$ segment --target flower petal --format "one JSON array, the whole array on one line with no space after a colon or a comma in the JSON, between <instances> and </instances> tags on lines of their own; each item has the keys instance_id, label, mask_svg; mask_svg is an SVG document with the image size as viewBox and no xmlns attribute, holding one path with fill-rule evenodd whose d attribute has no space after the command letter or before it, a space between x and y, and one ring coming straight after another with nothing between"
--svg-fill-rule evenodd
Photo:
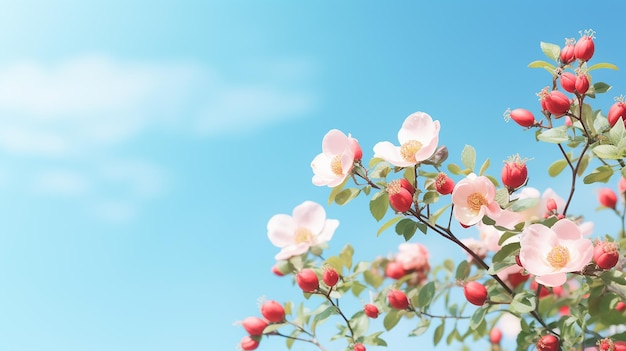
<instances>
[{"instance_id":1,"label":"flower petal","mask_svg":"<svg viewBox=\"0 0 626 351\"><path fill-rule=\"evenodd\" d=\"M351 150L348 138L344 133L336 129L331 129L324 137L322 143L322 149L324 154L331 158L335 155L342 154L346 149Z\"/></svg>"},{"instance_id":2,"label":"flower petal","mask_svg":"<svg viewBox=\"0 0 626 351\"><path fill-rule=\"evenodd\" d=\"M326 219L326 214L324 208L317 203L310 201L306 201L294 208L293 213L293 221L298 228L307 228L315 235L321 232L324 227Z\"/></svg>"},{"instance_id":3,"label":"flower petal","mask_svg":"<svg viewBox=\"0 0 626 351\"><path fill-rule=\"evenodd\" d=\"M439 122L433 123L432 117L426 113L422 112L415 112L407 117L403 123L401 128L398 133L398 141L402 144L410 140L419 140L417 141L429 140L436 134L438 134L438 130Z\"/></svg>"},{"instance_id":4,"label":"flower petal","mask_svg":"<svg viewBox=\"0 0 626 351\"><path fill-rule=\"evenodd\" d=\"M297 244L291 245L282 249L279 253L275 255L275 259L278 260L286 260L294 256L295 256L303 254L308 251L308 250L310 246L308 243L299 243L301 244Z\"/></svg>"},{"instance_id":5,"label":"flower petal","mask_svg":"<svg viewBox=\"0 0 626 351\"><path fill-rule=\"evenodd\" d=\"M329 219L325 221L325 224L321 232L317 235L316 240L316 244L320 244L328 242L332 239L332 235L333 236L335 231L339 225L339 221L335 219Z\"/></svg>"},{"instance_id":6,"label":"flower petal","mask_svg":"<svg viewBox=\"0 0 626 351\"><path fill-rule=\"evenodd\" d=\"M408 162L402 158L400 151L400 147L394 145L387 141L376 143L373 149L375 154L374 157L381 158L395 166L402 167L406 167L415 165L415 162Z\"/></svg>"},{"instance_id":7,"label":"flower petal","mask_svg":"<svg viewBox=\"0 0 626 351\"><path fill-rule=\"evenodd\" d=\"M549 287L554 287L561 286L567 281L567 277L566 273L562 272L557 273L544 275L535 277L535 280L539 283Z\"/></svg>"},{"instance_id":8,"label":"flower petal","mask_svg":"<svg viewBox=\"0 0 626 351\"><path fill-rule=\"evenodd\" d=\"M582 238L582 233L579 227L575 223L568 219L561 219L552 226L552 230L557 236L561 240L577 240Z\"/></svg>"},{"instance_id":9,"label":"flower petal","mask_svg":"<svg viewBox=\"0 0 626 351\"><path fill-rule=\"evenodd\" d=\"M296 224L291 217L285 214L278 214L269 219L267 226L268 236L271 243L276 246L281 248L289 245L294 242L294 236L296 228Z\"/></svg>"}]
</instances>

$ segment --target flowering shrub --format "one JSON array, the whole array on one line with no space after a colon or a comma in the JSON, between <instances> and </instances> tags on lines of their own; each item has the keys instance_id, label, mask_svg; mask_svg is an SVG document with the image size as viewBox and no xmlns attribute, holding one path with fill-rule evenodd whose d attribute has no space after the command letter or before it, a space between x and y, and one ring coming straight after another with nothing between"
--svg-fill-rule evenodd
<instances>
[{"instance_id":1,"label":"flowering shrub","mask_svg":"<svg viewBox=\"0 0 626 351\"><path fill-rule=\"evenodd\" d=\"M393 229L407 241L399 244L397 255L366 262L353 262L354 249L348 243L337 256L322 256L340 222L326 218L324 207L308 200L295 208L291 216L282 213L271 218L266 228L270 241L280 249L273 271L279 276L289 275L307 300L318 307L312 309L271 300L262 304L262 318L250 315L241 322L247 334L238 346L245 351L262 347L262 337L284 337L288 349L296 342L306 342L323 351L326 344L318 339L317 328L332 317L339 323L331 341L342 340L345 350L363 351L372 346L385 347L384 331L369 331L369 320L382 317L384 330L391 330L403 319L410 319L414 328L410 336L420 336L433 327L433 345L480 339L489 340L494 350L499 350L502 330L517 329L517 350L619 350L626 345L624 322L626 307L626 275L623 270L626 239L624 202L626 193L626 147L625 104L620 96L606 115L591 106L590 101L611 88L607 83L592 81L591 71L618 68L610 63L589 64L595 52L594 33L586 30L579 40L567 39L564 47L541 42L541 49L550 61L530 62L530 68L543 68L550 73L551 86L541 89L537 106L510 110L505 115L523 128L533 130L536 140L558 150L562 157L549 167L548 174L554 177L566 170L571 174L570 192L563 198L550 189L540 190L530 187L526 162L517 155L506 161L498 179L489 174L489 159L477 168L475 149L468 145L461 151L460 164L448 160L448 148L439 144L440 121L421 111L406 117L398 133L399 147L385 140L373 146L374 156L367 164L362 161L362 150L356 139L334 128L323 137L322 152L311 163L314 185L331 187L329 202L344 206L360 195L370 196L369 213L379 222L392 210L396 214L380 226L378 234ZM605 183L620 176L617 192L607 187L598 190L598 210L610 210L618 216L622 227L615 235L593 236L593 225L569 210L579 184ZM457 262L447 259L439 266L431 267L429 249L413 237L417 231L435 236L466 252L468 259ZM478 229L480 240L458 237L452 228L453 222ZM370 291L371 299L355 312L339 302L354 297L363 301L363 292ZM449 290L461 288L466 301L459 303L449 298ZM433 313L434 305L445 313Z\"/></svg>"}]
</instances>

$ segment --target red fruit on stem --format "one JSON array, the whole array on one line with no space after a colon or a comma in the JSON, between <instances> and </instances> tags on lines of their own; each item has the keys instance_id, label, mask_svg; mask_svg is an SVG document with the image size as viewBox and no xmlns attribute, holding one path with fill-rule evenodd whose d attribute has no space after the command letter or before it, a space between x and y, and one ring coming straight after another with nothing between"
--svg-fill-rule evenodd
<instances>
[{"instance_id":1,"label":"red fruit on stem","mask_svg":"<svg viewBox=\"0 0 626 351\"><path fill-rule=\"evenodd\" d=\"M490 342L493 344L499 344L502 338L502 332L499 328L495 327L490 331Z\"/></svg>"},{"instance_id":2,"label":"red fruit on stem","mask_svg":"<svg viewBox=\"0 0 626 351\"><path fill-rule=\"evenodd\" d=\"M335 269L331 267L326 267L328 268L325 268L323 273L322 275L322 279L324 282L328 287L332 287L336 285L339 279L339 275Z\"/></svg>"},{"instance_id":3,"label":"red fruit on stem","mask_svg":"<svg viewBox=\"0 0 626 351\"><path fill-rule=\"evenodd\" d=\"M397 212L406 212L412 207L413 203L413 196L410 191L403 187L400 180L394 180L387 184L387 190L389 197L389 203L393 209Z\"/></svg>"},{"instance_id":4,"label":"red fruit on stem","mask_svg":"<svg viewBox=\"0 0 626 351\"><path fill-rule=\"evenodd\" d=\"M575 54L575 39L571 38L573 39L566 39L566 41L565 45L561 50L560 55L560 59L563 64L568 64L572 62L576 59Z\"/></svg>"},{"instance_id":5,"label":"red fruit on stem","mask_svg":"<svg viewBox=\"0 0 626 351\"><path fill-rule=\"evenodd\" d=\"M626 351L626 342L624 341L615 341L614 344L614 351Z\"/></svg>"},{"instance_id":6,"label":"red fruit on stem","mask_svg":"<svg viewBox=\"0 0 626 351\"><path fill-rule=\"evenodd\" d=\"M563 72L560 77L560 81L561 85L565 91L572 93L574 93L576 89L575 85L576 81L576 75L570 72Z\"/></svg>"},{"instance_id":7,"label":"red fruit on stem","mask_svg":"<svg viewBox=\"0 0 626 351\"><path fill-rule=\"evenodd\" d=\"M454 189L455 184L453 180L447 176L447 174L440 172L435 179L435 187L438 193L442 195L446 195L451 194Z\"/></svg>"},{"instance_id":8,"label":"red fruit on stem","mask_svg":"<svg viewBox=\"0 0 626 351\"><path fill-rule=\"evenodd\" d=\"M557 210L557 205L555 199L551 198L549 198L546 202L546 208L547 212L551 213L551 214L556 212Z\"/></svg>"},{"instance_id":9,"label":"red fruit on stem","mask_svg":"<svg viewBox=\"0 0 626 351\"><path fill-rule=\"evenodd\" d=\"M349 140L351 148L353 152L354 156L353 160L356 162L356 161L360 161L362 158L362 149L359 144L357 139L356 139L349 137Z\"/></svg>"},{"instance_id":10,"label":"red fruit on stem","mask_svg":"<svg viewBox=\"0 0 626 351\"><path fill-rule=\"evenodd\" d=\"M527 180L528 176L528 171L526 166L526 162L519 157L519 155L515 155L510 158L505 163L502 169L501 173L501 177L504 185L508 188L513 190L518 188L525 184Z\"/></svg>"},{"instance_id":11,"label":"red fruit on stem","mask_svg":"<svg viewBox=\"0 0 626 351\"><path fill-rule=\"evenodd\" d=\"M588 90L590 85L588 77L586 74L581 74L576 77L575 86L577 92L582 95L586 93Z\"/></svg>"},{"instance_id":12,"label":"red fruit on stem","mask_svg":"<svg viewBox=\"0 0 626 351\"><path fill-rule=\"evenodd\" d=\"M399 178L400 186L405 189L411 193L411 195L414 195L415 191L415 189L413 185L406 179L405 178Z\"/></svg>"},{"instance_id":13,"label":"red fruit on stem","mask_svg":"<svg viewBox=\"0 0 626 351\"><path fill-rule=\"evenodd\" d=\"M536 122L533 114L529 111L525 109L520 108L512 110L509 114L510 118L512 119L521 126L524 127L529 127L533 126Z\"/></svg>"},{"instance_id":14,"label":"red fruit on stem","mask_svg":"<svg viewBox=\"0 0 626 351\"><path fill-rule=\"evenodd\" d=\"M568 112L571 103L568 97L563 93L559 91L554 90L544 95L542 101L545 101L545 106L547 111L556 116L561 116L567 112Z\"/></svg>"},{"instance_id":15,"label":"red fruit on stem","mask_svg":"<svg viewBox=\"0 0 626 351\"><path fill-rule=\"evenodd\" d=\"M366 304L364 307L364 312L369 318L373 318L373 319L377 318L380 313L378 307L372 304Z\"/></svg>"},{"instance_id":16,"label":"red fruit on stem","mask_svg":"<svg viewBox=\"0 0 626 351\"><path fill-rule=\"evenodd\" d=\"M626 126L626 103L622 101L618 101L613 104L609 110L608 115L608 121L611 127L612 127L616 124L620 117Z\"/></svg>"},{"instance_id":17,"label":"red fruit on stem","mask_svg":"<svg viewBox=\"0 0 626 351\"><path fill-rule=\"evenodd\" d=\"M603 188L599 190L598 195L598 202L603 206L609 208L615 209L617 201L617 195L612 189L608 188Z\"/></svg>"},{"instance_id":18,"label":"red fruit on stem","mask_svg":"<svg viewBox=\"0 0 626 351\"><path fill-rule=\"evenodd\" d=\"M387 298L388 296L389 305L392 307L396 309L402 310L406 309L409 305L409 302L407 297L405 293L399 290L398 290L393 289L388 292Z\"/></svg>"},{"instance_id":19,"label":"red fruit on stem","mask_svg":"<svg viewBox=\"0 0 626 351\"><path fill-rule=\"evenodd\" d=\"M284 308L281 304L274 300L268 300L263 303L261 307L261 314L270 322L276 323L284 320L285 316L285 312Z\"/></svg>"},{"instance_id":20,"label":"red fruit on stem","mask_svg":"<svg viewBox=\"0 0 626 351\"><path fill-rule=\"evenodd\" d=\"M353 348L353 351L366 351L366 347L362 344L360 343L356 343Z\"/></svg>"},{"instance_id":21,"label":"red fruit on stem","mask_svg":"<svg viewBox=\"0 0 626 351\"><path fill-rule=\"evenodd\" d=\"M625 311L626 309L626 303L620 301L616 304L615 309L616 311L621 312Z\"/></svg>"},{"instance_id":22,"label":"red fruit on stem","mask_svg":"<svg viewBox=\"0 0 626 351\"><path fill-rule=\"evenodd\" d=\"M305 292L313 292L317 290L319 286L319 280L315 272L311 269L306 268L301 270L296 276L296 281L299 287Z\"/></svg>"},{"instance_id":23,"label":"red fruit on stem","mask_svg":"<svg viewBox=\"0 0 626 351\"><path fill-rule=\"evenodd\" d=\"M281 277L285 275L286 274L282 272L278 266L279 265L274 265L271 270L275 275Z\"/></svg>"},{"instance_id":24,"label":"red fruit on stem","mask_svg":"<svg viewBox=\"0 0 626 351\"><path fill-rule=\"evenodd\" d=\"M240 348L245 351L249 351L257 349L259 345L259 341L257 337L256 337L247 336L243 337L240 343Z\"/></svg>"},{"instance_id":25,"label":"red fruit on stem","mask_svg":"<svg viewBox=\"0 0 626 351\"><path fill-rule=\"evenodd\" d=\"M537 342L536 346L538 351L558 351L559 349L559 340L554 335L550 334L549 335L545 335L541 337L541 339Z\"/></svg>"},{"instance_id":26,"label":"red fruit on stem","mask_svg":"<svg viewBox=\"0 0 626 351\"><path fill-rule=\"evenodd\" d=\"M594 53L595 47L592 35L584 35L579 39L575 45L574 50L574 54L576 58L582 61L589 61L592 57Z\"/></svg>"},{"instance_id":27,"label":"red fruit on stem","mask_svg":"<svg viewBox=\"0 0 626 351\"><path fill-rule=\"evenodd\" d=\"M243 320L242 324L245 330L252 336L258 336L262 335L264 330L268 325L269 323L265 320L258 317L248 317Z\"/></svg>"},{"instance_id":28,"label":"red fruit on stem","mask_svg":"<svg viewBox=\"0 0 626 351\"><path fill-rule=\"evenodd\" d=\"M467 300L471 303L477 306L482 306L487 299L488 295L486 287L482 284L478 282L474 281L469 281L464 286L464 294Z\"/></svg>"},{"instance_id":29,"label":"red fruit on stem","mask_svg":"<svg viewBox=\"0 0 626 351\"><path fill-rule=\"evenodd\" d=\"M390 278L395 279L399 279L405 276L406 272L401 263L393 261L389 261L391 262L388 262L385 268L385 275Z\"/></svg>"},{"instance_id":30,"label":"red fruit on stem","mask_svg":"<svg viewBox=\"0 0 626 351\"><path fill-rule=\"evenodd\" d=\"M613 268L618 262L620 257L619 248L618 244L615 242L602 241L604 242L597 241L595 247L594 246L593 259L594 261L600 268L605 270Z\"/></svg>"}]
</instances>

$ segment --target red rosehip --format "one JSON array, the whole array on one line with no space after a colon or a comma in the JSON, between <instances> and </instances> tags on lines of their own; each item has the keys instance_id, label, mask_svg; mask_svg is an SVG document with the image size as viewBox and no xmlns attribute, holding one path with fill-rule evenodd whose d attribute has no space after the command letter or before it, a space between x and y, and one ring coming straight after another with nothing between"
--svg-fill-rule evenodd
<instances>
[{"instance_id":1,"label":"red rosehip","mask_svg":"<svg viewBox=\"0 0 626 351\"><path fill-rule=\"evenodd\" d=\"M615 341L614 344L614 351L626 351L626 342L624 341Z\"/></svg>"},{"instance_id":2,"label":"red rosehip","mask_svg":"<svg viewBox=\"0 0 626 351\"><path fill-rule=\"evenodd\" d=\"M245 330L252 336L258 336L262 335L264 330L268 325L269 323L265 320L258 317L248 317L243 320L242 324Z\"/></svg>"},{"instance_id":3,"label":"red rosehip","mask_svg":"<svg viewBox=\"0 0 626 351\"><path fill-rule=\"evenodd\" d=\"M589 61L594 53L595 47L593 37L589 35L585 35L579 39L575 45L574 54L576 58L582 61Z\"/></svg>"},{"instance_id":4,"label":"red rosehip","mask_svg":"<svg viewBox=\"0 0 626 351\"><path fill-rule=\"evenodd\" d=\"M478 282L474 281L469 281L464 286L464 294L467 300L471 303L477 306L482 306L487 299L488 293L487 295L487 290L484 285Z\"/></svg>"},{"instance_id":5,"label":"red rosehip","mask_svg":"<svg viewBox=\"0 0 626 351\"><path fill-rule=\"evenodd\" d=\"M490 331L490 342L493 344L499 344L502 338L502 332L499 328L495 327Z\"/></svg>"},{"instance_id":6,"label":"red rosehip","mask_svg":"<svg viewBox=\"0 0 626 351\"><path fill-rule=\"evenodd\" d=\"M406 212L412 207L413 203L413 196L410 191L403 187L400 180L394 180L387 184L387 190L389 197L389 203L393 209L397 212Z\"/></svg>"},{"instance_id":7,"label":"red rosehip","mask_svg":"<svg viewBox=\"0 0 626 351\"><path fill-rule=\"evenodd\" d=\"M602 339L597 342L598 350L601 351L613 351L622 350L622 351L626 350L626 342L620 341L614 341L610 338L605 338L603 339Z\"/></svg>"},{"instance_id":8,"label":"red rosehip","mask_svg":"<svg viewBox=\"0 0 626 351\"><path fill-rule=\"evenodd\" d=\"M559 91L554 90L544 95L542 101L544 101L546 110L552 114L558 117L564 115L569 110L571 102L567 96L563 93Z\"/></svg>"},{"instance_id":9,"label":"red rosehip","mask_svg":"<svg viewBox=\"0 0 626 351\"><path fill-rule=\"evenodd\" d=\"M335 269L331 267L326 267L328 268L325 268L323 273L322 275L322 279L327 286L332 287L336 285L339 279L339 275Z\"/></svg>"},{"instance_id":10,"label":"red rosehip","mask_svg":"<svg viewBox=\"0 0 626 351\"><path fill-rule=\"evenodd\" d=\"M556 199L550 198L546 201L546 208L547 212L551 213L555 213L557 210L557 204L555 200Z\"/></svg>"},{"instance_id":11,"label":"red rosehip","mask_svg":"<svg viewBox=\"0 0 626 351\"><path fill-rule=\"evenodd\" d=\"M319 286L319 280L315 272L311 269L302 269L296 276L296 281L299 287L305 292L313 292L317 290Z\"/></svg>"},{"instance_id":12,"label":"red rosehip","mask_svg":"<svg viewBox=\"0 0 626 351\"><path fill-rule=\"evenodd\" d=\"M402 310L406 309L409 305L409 302L407 297L405 293L399 290L394 289L389 291L387 297L388 297L388 301L390 306L396 309Z\"/></svg>"},{"instance_id":13,"label":"red rosehip","mask_svg":"<svg viewBox=\"0 0 626 351\"><path fill-rule=\"evenodd\" d=\"M376 305L372 304L366 304L364 307L364 312L369 318L373 318L373 319L377 318L380 312Z\"/></svg>"},{"instance_id":14,"label":"red rosehip","mask_svg":"<svg viewBox=\"0 0 626 351\"><path fill-rule=\"evenodd\" d=\"M405 178L401 178L399 179L400 185L401 187L405 189L411 193L411 195L414 195L415 191L415 187L406 179Z\"/></svg>"},{"instance_id":15,"label":"red rosehip","mask_svg":"<svg viewBox=\"0 0 626 351\"><path fill-rule=\"evenodd\" d=\"M354 155L354 161L360 161L362 158L362 150L359 143L358 144L358 140L350 137L349 138L350 145Z\"/></svg>"},{"instance_id":16,"label":"red rosehip","mask_svg":"<svg viewBox=\"0 0 626 351\"><path fill-rule=\"evenodd\" d=\"M263 303L261 307L261 314L270 322L276 323L284 321L285 316L285 312L284 308L281 304L276 301L272 300L268 300Z\"/></svg>"},{"instance_id":17,"label":"red rosehip","mask_svg":"<svg viewBox=\"0 0 626 351\"><path fill-rule=\"evenodd\" d=\"M598 241L594 247L593 258L594 261L600 268L605 270L613 268L616 265L620 258L619 247L617 243L605 241L601 242Z\"/></svg>"},{"instance_id":18,"label":"red rosehip","mask_svg":"<svg viewBox=\"0 0 626 351\"><path fill-rule=\"evenodd\" d=\"M569 72L563 72L560 77L560 81L561 85L565 91L572 93L574 93L576 89L575 85L576 81L576 77L573 73Z\"/></svg>"},{"instance_id":19,"label":"red rosehip","mask_svg":"<svg viewBox=\"0 0 626 351\"><path fill-rule=\"evenodd\" d=\"M608 115L608 121L611 127L612 127L616 124L620 117L626 126L626 102L620 101L618 101L613 104L609 110Z\"/></svg>"},{"instance_id":20,"label":"red rosehip","mask_svg":"<svg viewBox=\"0 0 626 351\"><path fill-rule=\"evenodd\" d=\"M577 92L582 95L586 93L588 90L590 85L588 77L586 74L581 74L576 77L575 86Z\"/></svg>"},{"instance_id":21,"label":"red rosehip","mask_svg":"<svg viewBox=\"0 0 626 351\"><path fill-rule=\"evenodd\" d=\"M435 187L438 193L442 195L446 195L451 194L454 189L455 183L452 179L447 176L447 174L440 172L435 179Z\"/></svg>"},{"instance_id":22,"label":"red rosehip","mask_svg":"<svg viewBox=\"0 0 626 351\"><path fill-rule=\"evenodd\" d=\"M515 155L508 160L503 167L501 172L501 176L503 183L507 188L512 189L516 189L520 187L526 183L528 176L528 172L525 161L520 158L519 155Z\"/></svg>"},{"instance_id":23,"label":"red rosehip","mask_svg":"<svg viewBox=\"0 0 626 351\"><path fill-rule=\"evenodd\" d=\"M524 274L520 272L521 273L512 273L508 275L507 279L510 284L510 286L514 289L521 284L525 282L530 278L530 274Z\"/></svg>"},{"instance_id":24,"label":"red rosehip","mask_svg":"<svg viewBox=\"0 0 626 351\"><path fill-rule=\"evenodd\" d=\"M545 335L541 337L541 339L537 342L536 346L538 351L558 351L559 349L559 341L554 335L550 334L549 335Z\"/></svg>"},{"instance_id":25,"label":"red rosehip","mask_svg":"<svg viewBox=\"0 0 626 351\"><path fill-rule=\"evenodd\" d=\"M576 59L575 54L575 41L572 37L572 39L568 39L566 40L566 44L561 50L560 55L560 59L563 64L568 64L572 62Z\"/></svg>"},{"instance_id":26,"label":"red rosehip","mask_svg":"<svg viewBox=\"0 0 626 351\"><path fill-rule=\"evenodd\" d=\"M240 348L245 351L249 351L257 349L259 345L259 342L258 337L244 336L246 337L243 337L240 343Z\"/></svg>"},{"instance_id":27,"label":"red rosehip","mask_svg":"<svg viewBox=\"0 0 626 351\"><path fill-rule=\"evenodd\" d=\"M620 301L616 304L615 309L616 311L621 312L625 311L626 309L626 303Z\"/></svg>"},{"instance_id":28,"label":"red rosehip","mask_svg":"<svg viewBox=\"0 0 626 351\"><path fill-rule=\"evenodd\" d=\"M401 263L393 261L389 261L391 262L388 262L385 268L385 275L390 278L395 279L399 279L405 276L406 272Z\"/></svg>"},{"instance_id":29,"label":"red rosehip","mask_svg":"<svg viewBox=\"0 0 626 351\"><path fill-rule=\"evenodd\" d=\"M274 265L271 270L275 275L281 277L285 275L286 274L282 272L278 266L279 265Z\"/></svg>"},{"instance_id":30,"label":"red rosehip","mask_svg":"<svg viewBox=\"0 0 626 351\"><path fill-rule=\"evenodd\" d=\"M512 110L509 114L510 118L512 119L521 126L524 127L529 127L533 126L536 122L533 114L529 111L525 109L520 108Z\"/></svg>"},{"instance_id":31,"label":"red rosehip","mask_svg":"<svg viewBox=\"0 0 626 351\"><path fill-rule=\"evenodd\" d=\"M609 188L603 188L599 190L598 195L598 202L603 206L609 208L615 209L617 201L617 196L615 192L611 189Z\"/></svg>"},{"instance_id":32,"label":"red rosehip","mask_svg":"<svg viewBox=\"0 0 626 351\"><path fill-rule=\"evenodd\" d=\"M360 343L356 343L353 348L353 351L366 351L366 347L362 344Z\"/></svg>"}]
</instances>

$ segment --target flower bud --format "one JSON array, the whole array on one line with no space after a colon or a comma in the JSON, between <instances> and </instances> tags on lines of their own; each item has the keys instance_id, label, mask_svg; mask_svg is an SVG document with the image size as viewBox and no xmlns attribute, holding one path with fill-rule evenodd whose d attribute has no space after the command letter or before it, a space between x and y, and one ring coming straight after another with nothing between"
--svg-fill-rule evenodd
<instances>
[{"instance_id":1,"label":"flower bud","mask_svg":"<svg viewBox=\"0 0 626 351\"><path fill-rule=\"evenodd\" d=\"M380 313L379 310L376 305L372 304L366 304L364 307L364 312L369 318L373 318L373 319L377 318Z\"/></svg>"},{"instance_id":2,"label":"flower bud","mask_svg":"<svg viewBox=\"0 0 626 351\"><path fill-rule=\"evenodd\" d=\"M484 285L478 282L474 281L469 281L464 286L464 294L467 300L471 303L477 306L482 306L487 299L488 293L487 295L487 290Z\"/></svg>"},{"instance_id":3,"label":"flower bud","mask_svg":"<svg viewBox=\"0 0 626 351\"><path fill-rule=\"evenodd\" d=\"M385 275L390 278L395 279L399 279L403 277L407 274L401 263L393 261L389 261L391 262L388 262L385 268Z\"/></svg>"},{"instance_id":4,"label":"flower bud","mask_svg":"<svg viewBox=\"0 0 626 351\"><path fill-rule=\"evenodd\" d=\"M240 348L245 351L249 351L257 349L259 345L259 341L258 337L246 336L244 337L243 337L240 343Z\"/></svg>"},{"instance_id":5,"label":"flower bud","mask_svg":"<svg viewBox=\"0 0 626 351\"><path fill-rule=\"evenodd\" d=\"M603 242L598 241L595 245L593 255L593 259L600 268L605 270L613 268L618 262L620 257L619 248L618 244L615 242L601 241Z\"/></svg>"},{"instance_id":6,"label":"flower bud","mask_svg":"<svg viewBox=\"0 0 626 351\"><path fill-rule=\"evenodd\" d=\"M603 188L599 190L598 195L598 202L599 202L601 206L609 208L615 209L617 201L617 196L615 192L611 189L609 188Z\"/></svg>"},{"instance_id":7,"label":"flower bud","mask_svg":"<svg viewBox=\"0 0 626 351\"><path fill-rule=\"evenodd\" d=\"M612 127L616 124L620 117L626 126L626 102L620 101L618 101L613 104L609 110L608 115L608 121L611 127Z\"/></svg>"},{"instance_id":8,"label":"flower bud","mask_svg":"<svg viewBox=\"0 0 626 351\"><path fill-rule=\"evenodd\" d=\"M576 90L579 94L583 95L584 94L588 91L590 85L588 77L586 74L580 74L576 77L575 86Z\"/></svg>"},{"instance_id":9,"label":"flower bud","mask_svg":"<svg viewBox=\"0 0 626 351\"><path fill-rule=\"evenodd\" d=\"M389 202L392 208L397 212L406 212L412 207L413 203L413 196L409 190L402 186L401 180L394 180L389 182L387 186L387 190L389 197ZM406 179L404 179L407 183Z\"/></svg>"},{"instance_id":10,"label":"flower bud","mask_svg":"<svg viewBox=\"0 0 626 351\"><path fill-rule=\"evenodd\" d=\"M560 55L560 59L562 63L566 65L572 62L576 59L574 50L575 48L575 39L571 38L573 39L566 39L566 43L565 45L561 50Z\"/></svg>"},{"instance_id":11,"label":"flower bud","mask_svg":"<svg viewBox=\"0 0 626 351\"><path fill-rule=\"evenodd\" d=\"M547 212L551 213L555 213L557 210L557 204L555 200L556 199L550 198L546 200L546 208Z\"/></svg>"},{"instance_id":12,"label":"flower bud","mask_svg":"<svg viewBox=\"0 0 626 351\"><path fill-rule=\"evenodd\" d=\"M519 155L516 155L511 157L506 161L501 173L502 180L504 185L509 189L514 190L520 187L526 183L528 177L528 173L525 161L520 158Z\"/></svg>"},{"instance_id":13,"label":"flower bud","mask_svg":"<svg viewBox=\"0 0 626 351\"><path fill-rule=\"evenodd\" d=\"M356 343L355 345L354 343L353 351L366 351L366 347L362 344L360 343Z\"/></svg>"},{"instance_id":14,"label":"flower bud","mask_svg":"<svg viewBox=\"0 0 626 351\"><path fill-rule=\"evenodd\" d=\"M502 332L499 328L495 327L490 331L490 342L493 344L499 344L502 338Z\"/></svg>"},{"instance_id":15,"label":"flower bud","mask_svg":"<svg viewBox=\"0 0 626 351\"><path fill-rule=\"evenodd\" d=\"M574 54L576 58L582 61L589 61L593 55L595 48L592 35L584 35L576 42L574 50Z\"/></svg>"},{"instance_id":16,"label":"flower bud","mask_svg":"<svg viewBox=\"0 0 626 351\"><path fill-rule=\"evenodd\" d=\"M242 324L245 330L252 336L258 336L262 335L264 330L268 325L269 323L265 320L258 317L248 317L243 320Z\"/></svg>"},{"instance_id":17,"label":"flower bud","mask_svg":"<svg viewBox=\"0 0 626 351\"><path fill-rule=\"evenodd\" d=\"M409 305L409 302L407 297L405 293L399 290L398 290L393 289L388 292L387 298L388 296L389 305L392 307L396 309L402 310L406 309Z\"/></svg>"},{"instance_id":18,"label":"flower bud","mask_svg":"<svg viewBox=\"0 0 626 351\"><path fill-rule=\"evenodd\" d=\"M416 191L414 186L405 178L401 178L399 179L400 185L401 187L405 189L411 193L411 195L414 195L415 191Z\"/></svg>"},{"instance_id":19,"label":"flower bud","mask_svg":"<svg viewBox=\"0 0 626 351\"><path fill-rule=\"evenodd\" d=\"M538 351L558 351L559 349L559 340L554 335L550 334L541 337L541 339L537 342L536 346Z\"/></svg>"},{"instance_id":20,"label":"flower bud","mask_svg":"<svg viewBox=\"0 0 626 351\"><path fill-rule=\"evenodd\" d=\"M533 114L529 111L525 109L519 108L511 111L510 111L509 115L511 119L512 119L521 126L524 127L529 127L533 126L536 122Z\"/></svg>"},{"instance_id":21,"label":"flower bud","mask_svg":"<svg viewBox=\"0 0 626 351\"><path fill-rule=\"evenodd\" d=\"M573 73L569 72L563 72L560 77L560 81L561 85L565 91L572 93L574 93L576 89L575 84L577 78L576 77Z\"/></svg>"},{"instance_id":22,"label":"flower bud","mask_svg":"<svg viewBox=\"0 0 626 351\"><path fill-rule=\"evenodd\" d=\"M349 137L349 139L350 145L354 155L354 161L360 161L362 158L362 149L359 144L357 139Z\"/></svg>"},{"instance_id":23,"label":"flower bud","mask_svg":"<svg viewBox=\"0 0 626 351\"><path fill-rule=\"evenodd\" d=\"M544 95L542 99L545 103L545 107L547 111L556 116L561 116L568 112L571 103L569 99L566 95L559 91L554 90Z\"/></svg>"},{"instance_id":24,"label":"flower bud","mask_svg":"<svg viewBox=\"0 0 626 351\"><path fill-rule=\"evenodd\" d=\"M319 280L315 272L311 269L306 268L301 270L296 276L296 281L299 287L305 292L309 292L309 293L313 292L317 290L319 286Z\"/></svg>"},{"instance_id":25,"label":"flower bud","mask_svg":"<svg viewBox=\"0 0 626 351\"><path fill-rule=\"evenodd\" d=\"M616 304L615 309L616 311L621 312L625 311L626 309L626 303L620 301Z\"/></svg>"},{"instance_id":26,"label":"flower bud","mask_svg":"<svg viewBox=\"0 0 626 351\"><path fill-rule=\"evenodd\" d=\"M335 269L329 266L325 268L323 273L322 275L322 279L324 282L328 287L332 287L336 285L339 279L339 275Z\"/></svg>"},{"instance_id":27,"label":"flower bud","mask_svg":"<svg viewBox=\"0 0 626 351\"><path fill-rule=\"evenodd\" d=\"M284 321L285 316L285 312L284 308L281 304L276 301L272 300L268 300L263 303L261 307L261 314L270 322L276 323Z\"/></svg>"},{"instance_id":28,"label":"flower bud","mask_svg":"<svg viewBox=\"0 0 626 351\"><path fill-rule=\"evenodd\" d=\"M440 172L435 179L435 187L438 193L442 195L446 195L451 194L454 188L455 184L453 180L447 176L447 174Z\"/></svg>"}]
</instances>

